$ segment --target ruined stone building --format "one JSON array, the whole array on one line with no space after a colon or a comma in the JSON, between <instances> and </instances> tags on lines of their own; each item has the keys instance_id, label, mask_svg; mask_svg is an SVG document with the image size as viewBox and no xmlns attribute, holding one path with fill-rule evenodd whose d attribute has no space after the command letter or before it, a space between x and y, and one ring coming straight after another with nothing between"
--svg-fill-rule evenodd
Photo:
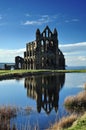
<instances>
[{"instance_id":1,"label":"ruined stone building","mask_svg":"<svg viewBox=\"0 0 86 130\"><path fill-rule=\"evenodd\" d=\"M64 69L65 67L65 59L63 54L59 48L58 45L58 34L56 29L55 28L53 32L52 33L48 26L46 26L46 27L42 33L41 33L39 29L37 29L36 34L36 40L32 42L27 43L26 46L26 51L24 53L24 60L23 65L21 65L25 69ZM17 65L15 66L18 66L18 64L16 61ZM22 60L21 63L22 64Z\"/></svg>"}]
</instances>

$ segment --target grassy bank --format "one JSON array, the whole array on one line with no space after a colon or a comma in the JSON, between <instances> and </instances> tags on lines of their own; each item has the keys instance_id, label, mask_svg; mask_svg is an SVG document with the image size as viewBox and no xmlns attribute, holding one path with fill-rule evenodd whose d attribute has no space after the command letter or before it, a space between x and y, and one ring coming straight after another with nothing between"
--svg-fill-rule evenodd
<instances>
[{"instance_id":1,"label":"grassy bank","mask_svg":"<svg viewBox=\"0 0 86 130\"><path fill-rule=\"evenodd\" d=\"M75 113L70 115L71 116L64 117L58 122L57 122L48 130L55 130L53 129L58 130L86 130L86 111L85 113L86 109L86 82L84 85L84 91L81 92L74 96L70 96L65 99L64 104L65 107L68 112L73 113Z\"/></svg>"},{"instance_id":2,"label":"grassy bank","mask_svg":"<svg viewBox=\"0 0 86 130\"><path fill-rule=\"evenodd\" d=\"M71 96L66 98L64 102L66 109L70 112L75 112L79 114L80 112L82 116L81 117L77 117L79 118L75 121L77 122L74 122L72 126L70 128L66 129L63 130L86 130L86 113L84 114L83 114L86 110L86 90L85 91L83 91L79 93L75 96ZM85 89L86 89L86 85L85 87L84 85Z\"/></svg>"},{"instance_id":3,"label":"grassy bank","mask_svg":"<svg viewBox=\"0 0 86 130\"><path fill-rule=\"evenodd\" d=\"M0 75L9 74L9 73L13 74L18 73L29 73L27 72L31 73L35 73L40 72L38 73L43 72L50 72L55 73L53 72L58 73L58 72L67 73L86 73L86 70L57 70L45 69L42 69L38 70L0 70Z\"/></svg>"},{"instance_id":4,"label":"grassy bank","mask_svg":"<svg viewBox=\"0 0 86 130\"><path fill-rule=\"evenodd\" d=\"M69 115L71 116L64 117L58 122L57 122L47 130L86 130L86 111L85 113L80 115L81 116L77 116L76 114Z\"/></svg>"},{"instance_id":5,"label":"grassy bank","mask_svg":"<svg viewBox=\"0 0 86 130\"><path fill-rule=\"evenodd\" d=\"M86 113L84 114L76 120L70 128L64 129L62 130L86 130Z\"/></svg>"},{"instance_id":6,"label":"grassy bank","mask_svg":"<svg viewBox=\"0 0 86 130\"><path fill-rule=\"evenodd\" d=\"M86 73L86 70L0 70L0 79L8 79L13 78L26 76L31 75L36 75L49 74L63 73Z\"/></svg>"},{"instance_id":7,"label":"grassy bank","mask_svg":"<svg viewBox=\"0 0 86 130\"><path fill-rule=\"evenodd\" d=\"M0 70L0 80L6 79L19 78L26 76L37 75L42 74L46 74L47 72L47 74L51 72L47 70L48 71L42 70Z\"/></svg>"},{"instance_id":8,"label":"grassy bank","mask_svg":"<svg viewBox=\"0 0 86 130\"><path fill-rule=\"evenodd\" d=\"M36 72L58 72L71 73L80 73L78 72L82 73L86 73L86 69L82 70L57 70L45 69L31 70L27 70L21 69L19 70L0 70L0 74L9 73L22 73L26 72L24 73L29 72L33 72L31 73Z\"/></svg>"}]
</instances>

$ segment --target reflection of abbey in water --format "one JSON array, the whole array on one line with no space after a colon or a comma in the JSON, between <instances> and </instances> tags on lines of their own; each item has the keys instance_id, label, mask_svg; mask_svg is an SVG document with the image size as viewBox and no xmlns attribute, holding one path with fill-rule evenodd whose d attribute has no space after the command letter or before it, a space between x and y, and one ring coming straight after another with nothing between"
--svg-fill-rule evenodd
<instances>
[{"instance_id":1,"label":"reflection of abbey in water","mask_svg":"<svg viewBox=\"0 0 86 130\"><path fill-rule=\"evenodd\" d=\"M25 78L25 86L27 89L27 96L36 100L37 104L37 109L39 113L41 110L42 107L46 112L48 114L50 113L53 108L54 108L57 113L58 108L59 94L59 92L63 85L65 81L65 74L57 74L59 75L47 76L34 76Z\"/></svg>"}]
</instances>

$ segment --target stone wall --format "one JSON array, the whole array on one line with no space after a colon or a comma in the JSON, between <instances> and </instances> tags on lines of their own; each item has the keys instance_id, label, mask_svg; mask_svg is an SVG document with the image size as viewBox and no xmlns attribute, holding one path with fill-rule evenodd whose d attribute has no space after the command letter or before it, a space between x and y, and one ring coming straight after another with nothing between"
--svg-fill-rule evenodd
<instances>
[{"instance_id":1,"label":"stone wall","mask_svg":"<svg viewBox=\"0 0 86 130\"><path fill-rule=\"evenodd\" d=\"M45 29L44 29L42 33L41 33L39 29L37 29L36 34L36 40L32 42L27 43L26 46L26 51L24 53L24 58L20 57L19 56L15 57L15 67L18 69L65 69L65 59L63 53L61 51L58 46L58 34L56 29L55 28L53 32L52 33L48 26L47 25Z\"/></svg>"},{"instance_id":2,"label":"stone wall","mask_svg":"<svg viewBox=\"0 0 86 130\"><path fill-rule=\"evenodd\" d=\"M36 34L36 40L32 42L26 44L26 52L24 52L24 57L25 69L60 69L58 68L63 69L65 68L65 59L63 54L58 47L58 36L57 31L55 28L53 32L52 33L48 26L46 26L46 27L42 33L41 33L39 29L37 29Z\"/></svg>"}]
</instances>

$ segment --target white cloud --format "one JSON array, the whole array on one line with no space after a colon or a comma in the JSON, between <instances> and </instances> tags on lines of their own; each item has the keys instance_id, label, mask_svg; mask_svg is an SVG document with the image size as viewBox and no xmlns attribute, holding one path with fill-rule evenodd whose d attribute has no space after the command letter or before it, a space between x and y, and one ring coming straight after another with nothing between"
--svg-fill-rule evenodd
<instances>
[{"instance_id":1,"label":"white cloud","mask_svg":"<svg viewBox=\"0 0 86 130\"><path fill-rule=\"evenodd\" d=\"M37 20L39 21L29 21L29 20L25 22L24 25L41 25L45 23L47 23L47 21Z\"/></svg>"},{"instance_id":2,"label":"white cloud","mask_svg":"<svg viewBox=\"0 0 86 130\"><path fill-rule=\"evenodd\" d=\"M24 47L24 49L20 49L12 50L5 50L7 49L3 50L5 49L0 49L0 62L15 62L15 58L16 56L20 56L23 57L25 49Z\"/></svg>"},{"instance_id":3,"label":"white cloud","mask_svg":"<svg viewBox=\"0 0 86 130\"><path fill-rule=\"evenodd\" d=\"M59 45L59 47L65 56L66 61L66 65L71 66L79 66L81 65L86 66L86 42L82 42L82 43L69 44L61 45L63 44ZM18 56L25 57L23 56L24 54L25 48L22 49L10 50L8 50L0 49L0 62L15 62L15 57Z\"/></svg>"},{"instance_id":4,"label":"white cloud","mask_svg":"<svg viewBox=\"0 0 86 130\"><path fill-rule=\"evenodd\" d=\"M77 58L81 61L86 61L86 56L80 56Z\"/></svg>"},{"instance_id":5,"label":"white cloud","mask_svg":"<svg viewBox=\"0 0 86 130\"><path fill-rule=\"evenodd\" d=\"M50 16L46 14L44 15L34 15L26 14L27 18L29 17L29 20L27 20L24 22L22 22L22 25L40 25L54 21L52 20L55 19L54 16ZM34 20L33 21L33 19L34 19Z\"/></svg>"},{"instance_id":6,"label":"white cloud","mask_svg":"<svg viewBox=\"0 0 86 130\"><path fill-rule=\"evenodd\" d=\"M65 22L66 23L78 22L80 20L76 18L72 19L66 19Z\"/></svg>"},{"instance_id":7,"label":"white cloud","mask_svg":"<svg viewBox=\"0 0 86 130\"><path fill-rule=\"evenodd\" d=\"M70 18L70 16L66 16L66 15L60 13L52 15L44 14L45 15L35 14L34 15L32 14L26 13L25 16L26 16L26 20L22 22L22 25L40 25L51 22L57 22L58 20L58 23L63 24L63 22L68 23L78 22L80 20L77 18Z\"/></svg>"},{"instance_id":8,"label":"white cloud","mask_svg":"<svg viewBox=\"0 0 86 130\"><path fill-rule=\"evenodd\" d=\"M66 64L72 66L80 66L81 65L86 66L86 42L80 42L82 43L69 44L61 45L59 46L63 53L64 53L66 61Z\"/></svg>"},{"instance_id":9,"label":"white cloud","mask_svg":"<svg viewBox=\"0 0 86 130\"><path fill-rule=\"evenodd\" d=\"M34 20L27 20L27 21L22 24L24 25L42 25L42 24L51 22L50 18L46 15L42 16L40 19Z\"/></svg>"},{"instance_id":10,"label":"white cloud","mask_svg":"<svg viewBox=\"0 0 86 130\"><path fill-rule=\"evenodd\" d=\"M82 42L80 43L70 44L60 45L61 49L66 53L66 52L69 53L67 52L72 53L81 52L85 52L86 50L86 42Z\"/></svg>"},{"instance_id":11,"label":"white cloud","mask_svg":"<svg viewBox=\"0 0 86 130\"><path fill-rule=\"evenodd\" d=\"M41 15L42 18L49 18L49 15Z\"/></svg>"}]
</instances>

